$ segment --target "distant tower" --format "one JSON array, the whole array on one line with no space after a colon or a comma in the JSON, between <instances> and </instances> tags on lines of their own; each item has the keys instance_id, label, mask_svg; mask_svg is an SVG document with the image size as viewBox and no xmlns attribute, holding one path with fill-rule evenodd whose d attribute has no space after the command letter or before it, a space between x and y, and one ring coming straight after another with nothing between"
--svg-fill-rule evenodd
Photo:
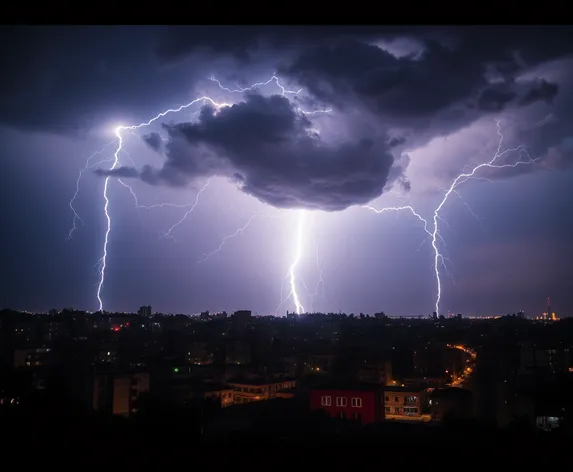
<instances>
[{"instance_id":1,"label":"distant tower","mask_svg":"<svg viewBox=\"0 0 573 472\"><path fill-rule=\"evenodd\" d=\"M148 317L148 318L152 316L152 307L148 305L149 306L141 306L139 310L138 311L138 315L142 317Z\"/></svg>"},{"instance_id":2,"label":"distant tower","mask_svg":"<svg viewBox=\"0 0 573 472\"><path fill-rule=\"evenodd\" d=\"M548 295L547 302L547 319L552 319L552 314L551 307L550 298Z\"/></svg>"}]
</instances>

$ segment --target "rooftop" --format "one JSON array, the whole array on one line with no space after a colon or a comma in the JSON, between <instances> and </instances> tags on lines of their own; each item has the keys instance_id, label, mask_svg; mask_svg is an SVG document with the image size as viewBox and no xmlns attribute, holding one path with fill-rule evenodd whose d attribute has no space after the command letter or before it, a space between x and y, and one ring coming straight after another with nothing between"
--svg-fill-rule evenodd
<instances>
[{"instance_id":1,"label":"rooftop","mask_svg":"<svg viewBox=\"0 0 573 472\"><path fill-rule=\"evenodd\" d=\"M384 387L381 385L372 383L355 381L351 380L333 380L325 380L312 388L315 390L343 390L366 391L379 391Z\"/></svg>"},{"instance_id":2,"label":"rooftop","mask_svg":"<svg viewBox=\"0 0 573 472\"><path fill-rule=\"evenodd\" d=\"M384 386L383 389L386 392L420 392L424 390L418 387L412 386Z\"/></svg>"},{"instance_id":3,"label":"rooftop","mask_svg":"<svg viewBox=\"0 0 573 472\"><path fill-rule=\"evenodd\" d=\"M251 378L239 377L228 379L228 383L232 384L251 385L257 385L255 386L274 384L280 383L288 381L292 381L295 379L287 378L263 378L259 377Z\"/></svg>"},{"instance_id":4,"label":"rooftop","mask_svg":"<svg viewBox=\"0 0 573 472\"><path fill-rule=\"evenodd\" d=\"M467 397L471 397L471 391L469 390L457 387L446 387L448 388L436 389L430 394L434 398L454 398Z\"/></svg>"}]
</instances>

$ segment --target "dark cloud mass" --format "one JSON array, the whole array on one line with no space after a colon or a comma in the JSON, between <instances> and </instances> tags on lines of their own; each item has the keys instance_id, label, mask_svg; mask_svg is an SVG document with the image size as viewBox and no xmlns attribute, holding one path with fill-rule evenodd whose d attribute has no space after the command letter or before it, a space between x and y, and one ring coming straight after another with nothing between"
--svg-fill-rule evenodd
<instances>
[{"instance_id":1,"label":"dark cloud mass","mask_svg":"<svg viewBox=\"0 0 573 472\"><path fill-rule=\"evenodd\" d=\"M520 104L529 104L550 98L557 93L557 86L546 82L518 83L514 80L524 69L514 55L502 48L496 52L485 50L476 55L476 44L466 41L454 48L433 40L423 42L423 50L420 55L399 57L381 47L355 39L343 39L329 44L307 49L291 62L282 66L280 73L300 84L315 97L344 111L357 107L372 114L376 119L387 125L413 130L429 131L431 137L453 131L479 117L479 112L499 112L513 102L520 93L524 93ZM429 129L430 121L433 128Z\"/></svg>"},{"instance_id":2,"label":"dark cloud mass","mask_svg":"<svg viewBox=\"0 0 573 472\"><path fill-rule=\"evenodd\" d=\"M543 79L534 84L525 94L520 101L520 105L528 105L534 102L542 100L550 102L554 99L558 92L559 88L557 84L550 83Z\"/></svg>"},{"instance_id":3,"label":"dark cloud mass","mask_svg":"<svg viewBox=\"0 0 573 472\"><path fill-rule=\"evenodd\" d=\"M404 150L422 146L433 138L454 132L489 114L496 114L512 107L528 106L541 101L550 103L560 91L558 85L548 80L521 76L536 65L572 52L572 45L563 35L564 29L515 29L509 34L502 28L491 28L486 35L478 28L378 28L323 27L269 28L261 26L244 30L239 27L183 27L166 30L157 51L162 60L173 61L190 54L211 51L247 62L269 50L278 51L271 63L282 78L305 91L305 97L295 97L293 102L332 107L352 131L335 144L312 131L314 117L306 117L296 111L288 100L279 96L248 95L245 102L217 112L210 108L203 109L198 123L163 124L170 138L166 144L156 132L142 138L155 151L165 150L167 161L161 169L145 166L137 175L148 184L185 187L192 179L214 175L224 176L236 182L243 191L276 207L299 207L342 210L352 205L368 202L396 184L409 191L412 183L405 177L409 159ZM532 38L541 36L546 40L543 47ZM118 169L110 175L128 171Z\"/></svg>"},{"instance_id":4,"label":"dark cloud mass","mask_svg":"<svg viewBox=\"0 0 573 472\"><path fill-rule=\"evenodd\" d=\"M500 111L510 102L515 99L516 93L506 90L499 90L492 88L488 88L481 92L477 101L478 108L487 111Z\"/></svg>"},{"instance_id":5,"label":"dark cloud mass","mask_svg":"<svg viewBox=\"0 0 573 472\"><path fill-rule=\"evenodd\" d=\"M183 185L188 180L203 176L220 175L235 181L242 190L271 205L284 208L302 207L333 211L342 210L354 204L365 203L380 195L387 182L393 159L385 139L364 139L333 145L326 144L311 129L311 123L304 114L297 112L289 100L279 95L266 97L250 93L243 102L216 112L211 106L203 108L198 122L164 125L171 139L166 147L167 161L161 169L144 168L140 178L151 184ZM133 176L134 170L126 168L112 171L106 175ZM394 177L399 178L401 173L396 171Z\"/></svg>"},{"instance_id":6,"label":"dark cloud mass","mask_svg":"<svg viewBox=\"0 0 573 472\"><path fill-rule=\"evenodd\" d=\"M246 28L242 26L189 26L171 27L165 30L161 37L156 51L160 59L167 62L177 61L194 52L204 52L222 54L229 54L240 61L245 62L252 60L254 53L264 47L284 51L291 48L311 45L315 45L341 37L355 37L370 38L393 37L404 32L404 28L395 26L338 26L328 25L311 27L305 26L259 25ZM407 28L410 36L422 31L426 32L433 28L415 26Z\"/></svg>"},{"instance_id":7,"label":"dark cloud mass","mask_svg":"<svg viewBox=\"0 0 573 472\"><path fill-rule=\"evenodd\" d=\"M22 130L45 132L69 136L82 136L91 129L110 120L137 120L146 116L152 110L161 108L167 103L175 103L181 99L180 86L183 79L188 83L194 78L189 69L179 70L172 67L167 75L157 66L154 53L159 27L149 26L122 27L116 26L95 27L89 26L9 26L0 28L0 54L3 60L3 69L11 72L4 75L0 89L0 124Z\"/></svg>"},{"instance_id":8,"label":"dark cloud mass","mask_svg":"<svg viewBox=\"0 0 573 472\"><path fill-rule=\"evenodd\" d=\"M550 294L558 315L572 314L573 154L573 26L260 26L69 26L0 27L0 52L3 66L0 99L0 207L4 232L0 232L0 259L5 265L0 291L5 304L34 311L73 305L91 310L99 308L94 286L101 273L89 269L106 254L105 279L100 295L106 310L134 311L144 303L169 313L250 309L259 314L274 313L282 298L281 281L297 250L296 284L301 303L311 311L386 312L392 315L426 315L436 309L435 249L426 242L423 224L409 212L379 214L363 209L340 211L367 202L378 208L409 205L433 227L434 210L458 174L492 158L497 150L525 146L527 153L510 152L499 157L499 165L536 159L514 168L480 170L476 180L457 188L440 211L441 247L452 261L452 278L443 269L440 282L441 310L468 315L495 315L523 309L531 316L541 313ZM305 227L295 213L274 211L268 207L323 209L337 214L314 213ZM177 238L182 244L168 244L155 231ZM114 129L122 129L121 153ZM279 311L294 309L292 298ZM305 244L293 246L298 233ZM203 194L203 183L213 176ZM498 185L485 183L490 176Z\"/></svg>"}]
</instances>

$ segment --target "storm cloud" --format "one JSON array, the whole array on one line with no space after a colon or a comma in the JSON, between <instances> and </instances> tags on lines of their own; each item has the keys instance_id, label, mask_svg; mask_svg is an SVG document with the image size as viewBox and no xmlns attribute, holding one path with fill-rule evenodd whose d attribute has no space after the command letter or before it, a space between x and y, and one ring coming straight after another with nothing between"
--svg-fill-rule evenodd
<instances>
[{"instance_id":1,"label":"storm cloud","mask_svg":"<svg viewBox=\"0 0 573 472\"><path fill-rule=\"evenodd\" d=\"M557 85L537 80L516 82L516 77L525 69L513 55L481 50L479 55L469 55L470 49L477 46L464 44L454 49L433 39L420 44L421 51L415 55L400 56L382 47L352 38L335 41L328 44L306 49L291 62L283 65L280 70L281 74L304 87L312 96L343 111L358 107L385 126L400 128L412 132L426 132L428 139L454 131L481 117L484 113L501 111L511 105L529 105L537 101L553 98L558 92Z\"/></svg>"},{"instance_id":2,"label":"storm cloud","mask_svg":"<svg viewBox=\"0 0 573 472\"><path fill-rule=\"evenodd\" d=\"M257 53L264 49L282 52L311 45L318 45L342 37L359 37L367 39L386 37L392 38L405 32L406 28L399 26L345 26L327 25L311 27L300 25L274 25L270 26L264 25L252 26L248 28L227 25L218 27L206 26L183 26L166 28L160 36L156 52L161 61L172 62L180 60L191 54L198 52L222 55L228 54L241 62L249 62L256 59ZM414 26L407 29L409 35L431 32L434 28L426 26Z\"/></svg>"},{"instance_id":3,"label":"storm cloud","mask_svg":"<svg viewBox=\"0 0 573 472\"><path fill-rule=\"evenodd\" d=\"M457 285L442 271L441 308L477 316L513 312L517 306L532 316L542 311L549 293L560 317L573 305L571 258L573 163L573 28L557 26L270 26L131 27L127 26L7 27L0 29L0 45L5 73L0 91L1 177L3 231L0 235L6 269L2 286L7 304L41 312L64 306L98 309L92 265L104 255L103 243L108 240L106 274L102 295L107 310L131 311L144 303L169 313L250 309L259 314L275 313L284 276L293 259L299 212L278 212L269 206L337 210L367 202L378 209L409 204L432 226L434 210L458 174L494 157L503 133L503 149L525 146L527 153L508 152L499 163L536 160L513 169L484 169L443 206L440 247L448 253ZM301 303L311 310L425 315L433 311L437 284L431 266L434 254L421 223L408 212L380 214L358 208L327 215L316 211L304 227L302 250L296 274ZM530 274L526 296L522 281L510 275L517 270ZM552 270L531 272L541 254ZM183 244L170 244L155 232L172 235ZM204 108L208 96L216 103L235 106ZM282 95L273 73L287 90L302 90ZM216 254L207 264L194 264L208 254ZM242 93L254 83L260 84L251 96ZM320 290L305 290L320 279ZM497 186L480 179L492 177ZM121 141L114 132L121 126Z\"/></svg>"},{"instance_id":4,"label":"storm cloud","mask_svg":"<svg viewBox=\"0 0 573 472\"><path fill-rule=\"evenodd\" d=\"M541 79L530 88L520 101L520 105L528 105L537 101L542 100L550 102L554 99L557 94L559 89L557 84L550 83L543 79Z\"/></svg>"},{"instance_id":5,"label":"storm cloud","mask_svg":"<svg viewBox=\"0 0 573 472\"><path fill-rule=\"evenodd\" d=\"M324 142L312 128L312 123L304 114L300 113L288 99L279 95L264 96L256 94L248 94L244 101L218 111L211 107L203 107L197 122L162 125L170 137L165 147L167 160L161 169L144 167L139 176L148 183L181 186L196 178L216 175L226 177L235 182L241 190L273 206L283 208L305 208L338 211L353 205L366 203L381 195L388 181L394 159L389 150L391 146L388 138L366 137L334 145ZM104 174L122 176L135 176L134 169L122 168ZM402 175L399 169L393 169L392 178L398 180Z\"/></svg>"},{"instance_id":6,"label":"storm cloud","mask_svg":"<svg viewBox=\"0 0 573 472\"><path fill-rule=\"evenodd\" d=\"M151 132L153 133L146 134L141 137L145 144L147 144L153 151L158 152L162 151L163 141L160 134L156 132Z\"/></svg>"},{"instance_id":7,"label":"storm cloud","mask_svg":"<svg viewBox=\"0 0 573 472\"><path fill-rule=\"evenodd\" d=\"M248 97L244 105L201 115L199 123L166 124L167 142L155 131L140 136L147 146L168 159L161 168L143 167L128 172L120 166L109 175L140 178L150 184L186 187L191 179L218 174L235 181L242 190L272 205L339 210L378 196L396 183L406 190L417 186L406 178L407 166L401 156L421 147L437 137L449 135L489 115L493 117L512 110L522 113L539 105L550 104L567 88L548 77L528 73L540 65L572 54L571 27L487 27L373 26L205 27L183 27L130 29L110 28L105 32L113 41L92 41L99 33L87 28L62 29L53 35L48 28L5 30L2 46L11 71L10 80L0 92L0 123L23 129L76 135L111 117L116 110L129 110L130 122L140 122L171 104L185 103L181 93L181 74L185 75L185 86L196 87L200 75L212 94L214 85L206 79L212 73L232 74L243 85L251 84L253 70L264 78L271 71L276 71L285 85L305 91L299 96L289 96L294 104L332 109L342 128L329 134L343 136L334 142L312 130L315 117L304 117L283 99L293 118L281 122L267 109L258 113L274 117L268 124L237 120L238 109L254 107L255 96ZM535 156L569 155L559 143L566 137L557 120L540 131L535 141ZM46 61L38 44L47 49L89 47L78 61ZM187 57L197 61L190 78L188 68L177 69L175 63ZM90 92L95 82L99 87L97 95ZM252 146L252 150L237 137L237 133ZM277 133L282 137L279 141L271 141ZM460 170L444 169L444 175ZM113 73L119 68L126 68L122 74ZM220 67L210 68L218 60Z\"/></svg>"},{"instance_id":8,"label":"storm cloud","mask_svg":"<svg viewBox=\"0 0 573 472\"><path fill-rule=\"evenodd\" d=\"M169 138L164 142L156 131L141 138L155 151L164 151L167 160L161 168L143 166L136 175L148 184L185 187L196 178L222 176L236 183L240 189L266 203L283 208L311 208L335 211L371 201L396 184L408 192L413 186L407 175L410 151L424 146L437 137L450 135L487 116L495 117L504 112L551 102L560 91L559 85L546 78L525 75L537 65L573 52L570 42L559 40L562 30L514 30L511 35L497 27L488 31L496 37L495 47L479 29L387 28L300 28L300 35L284 29L253 28L240 38L236 27L217 29L217 40L210 41L210 29L193 27L169 29L157 51L162 60L175 61L187 55L211 50L247 62L256 57L264 57L264 50L281 51L271 63L288 88L305 91L299 95L267 97L251 93L240 103L224 109L204 108L197 122L162 124ZM327 137L314 128L315 117L296 111L302 105L333 110L339 128ZM541 47L530 36L544 35L546 46ZM546 155L550 142L537 155ZM518 172L530 172L537 167L530 166ZM461 167L443 173L459 172Z\"/></svg>"}]
</instances>

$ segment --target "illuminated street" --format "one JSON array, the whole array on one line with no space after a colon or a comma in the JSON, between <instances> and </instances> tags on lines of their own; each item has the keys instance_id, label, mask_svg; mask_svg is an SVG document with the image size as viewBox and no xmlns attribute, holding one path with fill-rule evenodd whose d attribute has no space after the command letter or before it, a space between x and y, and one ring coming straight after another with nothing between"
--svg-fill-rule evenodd
<instances>
[{"instance_id":1,"label":"illuminated street","mask_svg":"<svg viewBox=\"0 0 573 472\"><path fill-rule=\"evenodd\" d=\"M451 383L447 384L451 387L463 387L463 383L468 380L473 371L473 367L477 356L475 351L463 345L459 344L454 345L449 343L447 347L460 350L464 352L468 355L464 369L462 373L456 377L453 377Z\"/></svg>"}]
</instances>

